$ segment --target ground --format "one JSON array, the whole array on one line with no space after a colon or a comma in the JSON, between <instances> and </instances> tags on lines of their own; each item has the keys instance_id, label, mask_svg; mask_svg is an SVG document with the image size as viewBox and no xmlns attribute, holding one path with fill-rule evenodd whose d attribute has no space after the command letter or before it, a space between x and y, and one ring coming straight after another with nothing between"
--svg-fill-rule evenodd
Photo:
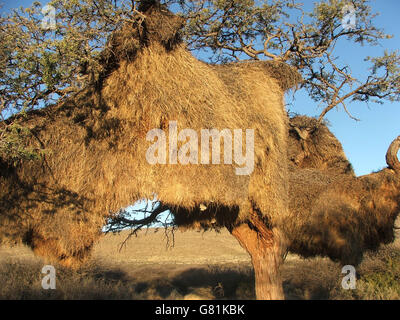
<instances>
[{"instance_id":1,"label":"ground","mask_svg":"<svg viewBox=\"0 0 400 320\"><path fill-rule=\"evenodd\" d=\"M0 299L255 299L253 273L249 257L232 236L225 231L218 233L214 232L175 231L173 240L171 232L167 236L162 228L156 234L152 228L130 239L120 251L121 244L128 234L108 235L95 247L93 256L87 265L76 271L69 270L56 266L56 290L42 290L41 281L44 276L40 271L46 262L34 256L29 248L22 246L11 248L0 248ZM363 262L357 269L357 288L353 290L342 290L341 282L345 274L341 274L341 266L327 259L318 258L304 259L294 255L288 255L282 271L286 299L400 299L400 239L398 234L395 243L383 247L376 253L370 253L366 255Z\"/></svg>"}]
</instances>

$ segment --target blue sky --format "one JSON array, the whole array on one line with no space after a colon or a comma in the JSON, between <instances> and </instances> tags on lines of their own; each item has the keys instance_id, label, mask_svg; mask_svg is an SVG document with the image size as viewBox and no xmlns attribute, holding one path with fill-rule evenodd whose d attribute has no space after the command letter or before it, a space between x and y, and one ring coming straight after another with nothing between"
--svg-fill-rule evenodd
<instances>
[{"instance_id":1,"label":"blue sky","mask_svg":"<svg viewBox=\"0 0 400 320\"><path fill-rule=\"evenodd\" d=\"M348 105L352 114L362 121L356 122L350 118L342 109L330 111L326 117L331 124L330 128L343 145L346 154L353 165L358 175L368 174L372 171L380 169L386 166L385 157L387 149L393 139L400 134L400 103L392 103L386 102L382 105L373 104L369 106L364 103L352 103ZM382 47L370 48L366 47L362 48L352 44L346 44L338 47L339 56L348 63L353 70L361 74L366 71L366 65L363 60L367 56L381 55L385 49L396 50L400 48L400 27L398 15L400 11L400 1L392 0L370 1L374 12L380 12L374 24L389 34L393 34L394 38L382 42ZM304 92L298 92L293 110L301 114L318 115L321 110Z\"/></svg>"}]
</instances>

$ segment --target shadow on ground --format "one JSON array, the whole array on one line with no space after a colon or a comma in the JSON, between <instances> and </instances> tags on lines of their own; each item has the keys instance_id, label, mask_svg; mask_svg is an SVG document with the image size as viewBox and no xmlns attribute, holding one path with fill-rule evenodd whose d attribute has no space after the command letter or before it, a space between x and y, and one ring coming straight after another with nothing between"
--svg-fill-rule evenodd
<instances>
[{"instance_id":1,"label":"shadow on ground","mask_svg":"<svg viewBox=\"0 0 400 320\"><path fill-rule=\"evenodd\" d=\"M200 299L204 300L213 299L254 299L254 288L253 284L254 280L252 270L247 267L236 267L232 269L228 267L212 266L203 266L205 267L188 268L169 278L160 278L145 282L139 282L136 286L137 293L141 294L145 293L150 294L149 298L174 299L186 299L195 300Z\"/></svg>"},{"instance_id":2,"label":"shadow on ground","mask_svg":"<svg viewBox=\"0 0 400 320\"><path fill-rule=\"evenodd\" d=\"M179 300L237 299L242 300L255 299L253 270L249 264L215 265L168 265L156 264L150 265L136 264L105 265L95 261L76 271L56 267L56 290L44 290L41 285L44 276L41 272L44 263L37 260L22 261L13 261L1 260L0 265L0 299L126 299L141 300L156 299ZM284 264L282 271L285 295L285 299L355 299L359 300L372 299L400 299L400 248L387 245L377 253L368 254L361 265L357 268L358 277L356 290L345 291L340 285L344 276L341 272L341 266L326 259L291 259Z\"/></svg>"},{"instance_id":3,"label":"shadow on ground","mask_svg":"<svg viewBox=\"0 0 400 320\"><path fill-rule=\"evenodd\" d=\"M131 299L204 300L225 299L240 300L255 299L254 286L254 275L250 266L200 266L196 267L182 266L179 270L171 266L151 266L139 269L135 272L134 268L130 270L100 266L94 263L81 269L75 271L63 268L56 268L56 290L44 290L41 285L44 276L41 272L43 264L38 262L18 263L7 262L0 264L0 283L2 283L2 289L0 293L0 299ZM309 270L304 270L302 277L291 276L292 271L298 273L298 266L286 267L286 278L284 282L285 295L287 299L329 299L329 290L326 286L326 281L317 281L312 272L315 266L308 266ZM315 281L310 278L304 280L304 275L312 275Z\"/></svg>"}]
</instances>

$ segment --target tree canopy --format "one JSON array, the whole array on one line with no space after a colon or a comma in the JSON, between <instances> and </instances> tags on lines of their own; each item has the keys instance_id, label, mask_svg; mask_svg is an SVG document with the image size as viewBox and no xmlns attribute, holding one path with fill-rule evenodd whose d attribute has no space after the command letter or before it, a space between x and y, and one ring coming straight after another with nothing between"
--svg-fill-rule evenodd
<instances>
[{"instance_id":1,"label":"tree canopy","mask_svg":"<svg viewBox=\"0 0 400 320\"><path fill-rule=\"evenodd\" d=\"M323 107L319 116L320 121L334 107L341 107L351 116L348 104L354 101L371 102L400 101L400 57L398 52L382 51L381 56L363 57L370 64L362 78L353 75L351 67L337 55L338 42L345 41L350 45L377 46L384 40L392 37L373 24L376 14L367 0L321 0L309 7L296 0L164 0L165 7L185 18L186 23L181 33L190 51L205 51L202 57L211 63L222 63L245 60L274 60L286 62L299 70L304 80L302 86L314 101L322 103ZM19 114L23 116L27 111L37 108L42 108L66 99L97 79L104 72L101 53L108 45L113 32L128 24L139 25L147 18L137 9L142 1L106 0L52 0L45 6L36 1L30 8L18 8L0 15L0 108L2 119L0 126L0 157L5 161L18 161L40 157L40 150L27 150L23 145L24 136L29 135L29 130L14 124L11 115Z\"/></svg>"}]
</instances>

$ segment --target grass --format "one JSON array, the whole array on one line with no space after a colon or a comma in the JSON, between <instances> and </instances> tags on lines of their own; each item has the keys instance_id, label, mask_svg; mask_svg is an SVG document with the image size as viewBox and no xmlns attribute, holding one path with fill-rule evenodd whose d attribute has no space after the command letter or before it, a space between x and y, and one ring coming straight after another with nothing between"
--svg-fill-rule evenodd
<instances>
[{"instance_id":1,"label":"grass","mask_svg":"<svg viewBox=\"0 0 400 320\"><path fill-rule=\"evenodd\" d=\"M370 260L370 263L365 263L361 265L359 279L357 282L357 289L348 292L340 297L344 299L369 300L400 300L400 250L392 246L382 248L377 254L371 254L368 256L366 261Z\"/></svg>"},{"instance_id":2,"label":"grass","mask_svg":"<svg viewBox=\"0 0 400 320\"><path fill-rule=\"evenodd\" d=\"M254 298L252 287L247 285L252 278L251 269L240 268L236 270L229 268L211 266L199 268L190 268L171 278L156 278L152 280L140 281L128 276L126 272L119 270L105 270L96 264L74 271L62 268L57 268L56 275L56 290L44 290L41 286L41 282L44 275L40 272L44 264L38 263L21 264L17 263L3 263L0 268L0 282L2 286L0 294L0 299L81 299L166 299L170 300L179 299L243 299Z\"/></svg>"},{"instance_id":3,"label":"grass","mask_svg":"<svg viewBox=\"0 0 400 320\"><path fill-rule=\"evenodd\" d=\"M254 299L254 278L249 258L228 234L200 234L193 231L175 235L175 247L166 249L161 237L154 234L142 235L128 243L127 248L118 253L118 245L122 237L106 237L97 247L89 264L78 270L70 270L56 266L56 290L44 290L41 286L43 275L41 270L45 262L33 256L27 248L0 249L0 299L161 299L175 300L190 299ZM338 299L355 300L386 299L395 300L400 299L400 247L397 243L383 247L378 252L367 254L362 263L357 269L357 290L344 290L341 286L342 275L340 265L324 258L304 259L289 255L282 269L286 299ZM210 249L210 241L215 245ZM210 253L215 258L210 260ZM179 261L184 256L185 260Z\"/></svg>"},{"instance_id":4,"label":"grass","mask_svg":"<svg viewBox=\"0 0 400 320\"><path fill-rule=\"evenodd\" d=\"M100 269L94 265L86 267L76 272L65 269L57 269L56 276L56 290L44 290L41 286L42 277L46 276L40 272L44 264L36 263L21 264L17 263L3 263L0 268L0 281L2 284L2 289L0 293L0 299L105 299L136 299L140 297L135 293L133 286L123 278L123 274L117 270L112 271Z\"/></svg>"}]
</instances>

